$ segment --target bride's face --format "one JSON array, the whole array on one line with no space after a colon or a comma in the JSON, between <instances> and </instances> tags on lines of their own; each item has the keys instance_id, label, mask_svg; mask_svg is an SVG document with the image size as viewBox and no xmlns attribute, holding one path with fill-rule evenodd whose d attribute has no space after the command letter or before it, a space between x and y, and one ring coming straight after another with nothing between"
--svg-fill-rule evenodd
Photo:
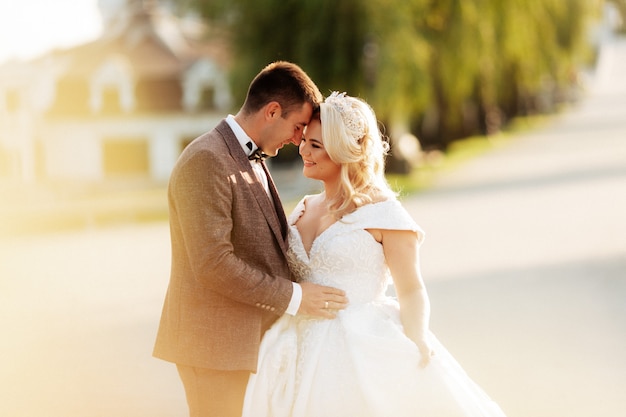
<instances>
[{"instance_id":1,"label":"bride's face","mask_svg":"<svg viewBox=\"0 0 626 417\"><path fill-rule=\"evenodd\" d=\"M324 147L322 136L321 124L319 120L312 120L306 128L302 140L299 147L299 152L303 161L304 166L303 170L303 174L308 178L324 181L329 181L336 180L340 173L340 165L332 161L329 156Z\"/></svg>"}]
</instances>

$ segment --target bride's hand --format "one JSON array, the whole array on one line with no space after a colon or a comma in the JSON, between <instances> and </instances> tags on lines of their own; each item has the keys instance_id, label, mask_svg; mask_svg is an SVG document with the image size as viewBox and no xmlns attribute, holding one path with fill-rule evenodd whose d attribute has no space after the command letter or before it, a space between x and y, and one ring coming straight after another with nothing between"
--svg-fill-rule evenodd
<instances>
[{"instance_id":1,"label":"bride's hand","mask_svg":"<svg viewBox=\"0 0 626 417\"><path fill-rule=\"evenodd\" d=\"M419 367L423 369L430 363L431 358L436 354L428 342L424 340L422 340L416 343L421 355L421 359L419 363Z\"/></svg>"},{"instance_id":2,"label":"bride's hand","mask_svg":"<svg viewBox=\"0 0 626 417\"><path fill-rule=\"evenodd\" d=\"M297 314L331 319L336 317L337 311L345 308L349 302L344 291L331 287L323 286L306 282L300 283L302 290L302 300Z\"/></svg>"}]
</instances>

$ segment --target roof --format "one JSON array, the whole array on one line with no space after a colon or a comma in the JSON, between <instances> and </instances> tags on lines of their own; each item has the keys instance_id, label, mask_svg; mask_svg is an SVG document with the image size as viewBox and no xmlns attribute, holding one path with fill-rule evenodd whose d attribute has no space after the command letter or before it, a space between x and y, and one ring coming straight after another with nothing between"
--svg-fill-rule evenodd
<instances>
[{"instance_id":1,"label":"roof","mask_svg":"<svg viewBox=\"0 0 626 417\"><path fill-rule=\"evenodd\" d=\"M66 76L86 77L112 57L122 58L129 63L135 78L164 78L176 77L194 62L202 58L209 58L222 67L228 65L227 43L222 36L208 38L206 27L197 21L190 31L181 20L164 10L142 8L122 17L106 28L102 37L91 42L67 49L54 51L51 55L64 62Z\"/></svg>"}]
</instances>

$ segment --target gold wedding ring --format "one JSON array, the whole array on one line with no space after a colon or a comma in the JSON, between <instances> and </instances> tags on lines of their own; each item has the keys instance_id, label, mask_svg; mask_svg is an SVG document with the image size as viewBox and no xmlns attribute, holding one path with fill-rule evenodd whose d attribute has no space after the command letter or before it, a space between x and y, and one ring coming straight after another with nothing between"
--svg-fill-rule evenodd
<instances>
[{"instance_id":1,"label":"gold wedding ring","mask_svg":"<svg viewBox=\"0 0 626 417\"><path fill-rule=\"evenodd\" d=\"M329 303L330 302L326 301L325 302L324 308L327 309L328 309Z\"/></svg>"}]
</instances>

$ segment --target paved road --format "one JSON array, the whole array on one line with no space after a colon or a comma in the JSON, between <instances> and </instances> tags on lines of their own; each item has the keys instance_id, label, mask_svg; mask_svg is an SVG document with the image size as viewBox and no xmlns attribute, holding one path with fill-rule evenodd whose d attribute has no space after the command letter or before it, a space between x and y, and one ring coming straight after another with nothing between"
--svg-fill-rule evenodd
<instances>
[{"instance_id":1,"label":"paved road","mask_svg":"<svg viewBox=\"0 0 626 417\"><path fill-rule=\"evenodd\" d=\"M614 417L626 415L626 82L626 43L621 41L609 46L603 53L597 79L590 87L589 97L569 112L537 131L527 133L507 145L469 163L440 180L436 188L406 202L414 217L429 234L421 252L423 267L433 301L432 328L468 371L505 410L511 417Z\"/></svg>"},{"instance_id":2,"label":"paved road","mask_svg":"<svg viewBox=\"0 0 626 417\"><path fill-rule=\"evenodd\" d=\"M588 98L549 125L530 132L442 177L434 190L404 201L417 221L429 234L422 250L422 262L433 305L432 329L467 371L505 410L510 417L622 417L626 409L626 220L626 80L626 43L615 43L604 51L601 68ZM149 357L170 269L167 224L154 223L0 240L0 415L15 417L58 417L185 416L186 406L174 367Z\"/></svg>"}]
</instances>

